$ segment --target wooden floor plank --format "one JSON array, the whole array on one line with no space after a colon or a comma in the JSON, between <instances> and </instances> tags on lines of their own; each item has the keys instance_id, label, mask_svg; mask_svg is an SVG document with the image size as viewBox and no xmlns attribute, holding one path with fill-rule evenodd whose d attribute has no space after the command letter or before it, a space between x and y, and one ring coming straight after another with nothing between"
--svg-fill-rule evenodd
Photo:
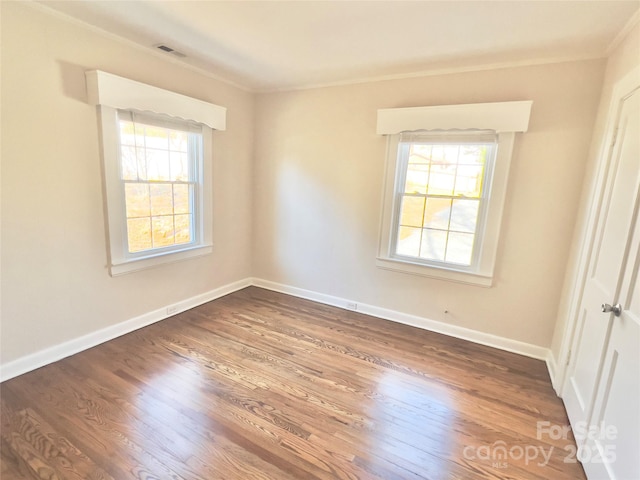
<instances>
[{"instance_id":1,"label":"wooden floor plank","mask_svg":"<svg viewBox=\"0 0 640 480\"><path fill-rule=\"evenodd\" d=\"M2 419L0 458L1 479L59 478L64 479L255 479L259 480L392 479L585 479L580 464L565 463L573 438L539 438L538 420L561 426L569 424L562 403L554 394L543 362L484 346L269 291L250 287L6 382L0 388ZM526 458L518 452L537 452L538 458Z\"/></svg>"}]
</instances>

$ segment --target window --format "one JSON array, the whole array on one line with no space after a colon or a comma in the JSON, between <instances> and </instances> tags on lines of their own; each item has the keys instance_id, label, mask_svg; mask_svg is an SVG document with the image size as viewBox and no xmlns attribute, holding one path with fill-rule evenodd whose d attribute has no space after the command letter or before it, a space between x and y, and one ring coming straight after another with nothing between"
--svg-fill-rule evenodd
<instances>
[{"instance_id":1,"label":"window","mask_svg":"<svg viewBox=\"0 0 640 480\"><path fill-rule=\"evenodd\" d=\"M485 104L444 107L428 107L379 110L378 132L389 135L382 222L377 265L382 268L485 286L491 286L508 174L515 131L526 130L531 102L509 102L512 111L504 110L505 104ZM429 128L442 124L446 129ZM512 130L500 132L496 128Z\"/></svg>"},{"instance_id":2,"label":"window","mask_svg":"<svg viewBox=\"0 0 640 480\"><path fill-rule=\"evenodd\" d=\"M490 191L491 171L496 150L496 134L475 135L467 134L465 139L454 133L447 138L440 135L410 135L402 134L398 150L398 183L395 189L397 197L396 204L399 208L394 212L392 256L430 265L448 265L460 268L472 267L476 260L484 220L485 202L482 194Z\"/></svg>"},{"instance_id":3,"label":"window","mask_svg":"<svg viewBox=\"0 0 640 480\"><path fill-rule=\"evenodd\" d=\"M212 253L211 171L212 153L212 128L224 130L226 113L224 108L195 99L98 71L86 73L89 103L99 106L105 197L107 219L109 268L111 275L118 275L166 263Z\"/></svg>"},{"instance_id":4,"label":"window","mask_svg":"<svg viewBox=\"0 0 640 480\"><path fill-rule=\"evenodd\" d=\"M200 125L173 121L156 116L142 115L129 111L118 110L120 157L120 179L123 184L127 237L127 255L131 258L146 254L150 251L169 251L197 243L203 229L199 212L203 209L200 201L204 185L200 174L203 168L203 148L202 129Z\"/></svg>"}]
</instances>

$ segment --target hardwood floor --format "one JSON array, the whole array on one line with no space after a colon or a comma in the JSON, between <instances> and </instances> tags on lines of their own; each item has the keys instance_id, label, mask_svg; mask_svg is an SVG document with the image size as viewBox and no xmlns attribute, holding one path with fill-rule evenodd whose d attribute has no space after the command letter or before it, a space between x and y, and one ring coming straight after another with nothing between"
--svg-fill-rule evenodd
<instances>
[{"instance_id":1,"label":"hardwood floor","mask_svg":"<svg viewBox=\"0 0 640 480\"><path fill-rule=\"evenodd\" d=\"M252 287L214 301L56 363L1 384L2 437L1 480L24 478L55 479L306 479L584 479L581 464L564 462L572 459L573 438L557 439L538 433L537 421L563 426L569 424L561 401L555 396L543 362L402 325Z\"/></svg>"}]
</instances>

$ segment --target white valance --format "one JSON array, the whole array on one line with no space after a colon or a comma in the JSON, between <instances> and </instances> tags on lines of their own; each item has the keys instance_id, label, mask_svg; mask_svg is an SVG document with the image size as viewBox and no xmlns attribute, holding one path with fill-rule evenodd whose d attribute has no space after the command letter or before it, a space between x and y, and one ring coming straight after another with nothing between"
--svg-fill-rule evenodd
<instances>
[{"instance_id":1,"label":"white valance","mask_svg":"<svg viewBox=\"0 0 640 480\"><path fill-rule=\"evenodd\" d=\"M508 102L469 104L401 108L379 109L377 120L377 133L383 135L391 135L406 131L426 130L473 129L492 130L496 132L526 132L528 127L532 101L513 101Z\"/></svg>"},{"instance_id":2,"label":"white valance","mask_svg":"<svg viewBox=\"0 0 640 480\"><path fill-rule=\"evenodd\" d=\"M197 99L98 70L85 72L87 83L88 103L92 105L103 105L119 109L146 111L167 115L204 124L215 130L226 130L226 108Z\"/></svg>"}]
</instances>

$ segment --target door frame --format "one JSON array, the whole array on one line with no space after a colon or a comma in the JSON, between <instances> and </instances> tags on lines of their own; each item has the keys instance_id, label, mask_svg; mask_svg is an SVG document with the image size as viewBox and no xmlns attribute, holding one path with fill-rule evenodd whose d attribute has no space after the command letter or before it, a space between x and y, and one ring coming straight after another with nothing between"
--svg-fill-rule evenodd
<instances>
[{"instance_id":1,"label":"door frame","mask_svg":"<svg viewBox=\"0 0 640 480\"><path fill-rule=\"evenodd\" d=\"M555 374L552 379L553 386L557 394L561 397L567 380L568 369L571 359L571 350L579 322L582 297L587 278L588 270L596 236L598 223L602 208L603 200L611 187L610 171L611 161L617 134L615 130L622 106L623 99L640 84L640 66L637 66L618 81L614 86L607 113L604 136L598 148L595 170L596 174L588 190L591 201L586 213L586 221L580 231L578 248L579 252L576 263L577 268L570 285L567 318L560 347Z\"/></svg>"}]
</instances>

